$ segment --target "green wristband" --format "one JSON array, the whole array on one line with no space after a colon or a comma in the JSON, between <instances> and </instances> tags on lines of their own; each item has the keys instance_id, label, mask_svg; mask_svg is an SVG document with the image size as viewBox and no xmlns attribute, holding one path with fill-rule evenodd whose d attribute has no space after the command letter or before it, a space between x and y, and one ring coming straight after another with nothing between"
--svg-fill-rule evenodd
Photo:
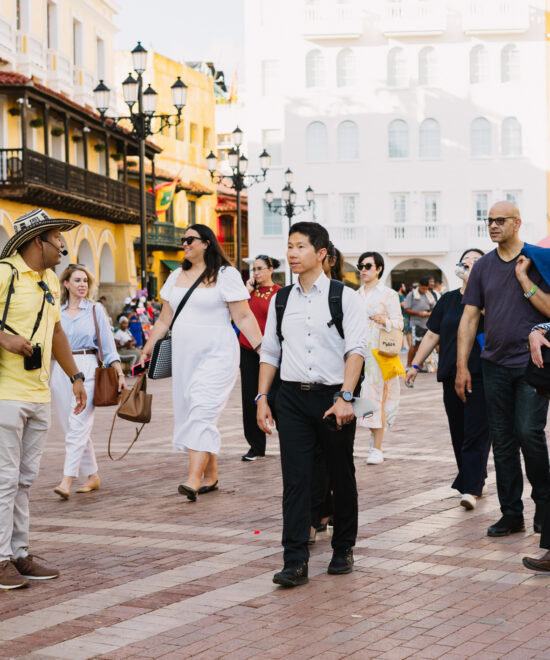
<instances>
[{"instance_id":1,"label":"green wristband","mask_svg":"<svg viewBox=\"0 0 550 660\"><path fill-rule=\"evenodd\" d=\"M533 285L529 292L523 294L526 299L528 299L534 295L537 291L539 287L537 285Z\"/></svg>"}]
</instances>

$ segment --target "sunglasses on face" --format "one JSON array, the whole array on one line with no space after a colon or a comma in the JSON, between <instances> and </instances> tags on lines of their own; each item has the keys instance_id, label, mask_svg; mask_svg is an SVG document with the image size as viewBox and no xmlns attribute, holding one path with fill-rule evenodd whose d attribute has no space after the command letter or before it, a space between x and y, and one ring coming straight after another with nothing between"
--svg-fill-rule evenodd
<instances>
[{"instance_id":1,"label":"sunglasses on face","mask_svg":"<svg viewBox=\"0 0 550 660\"><path fill-rule=\"evenodd\" d=\"M203 241L201 240L204 240L199 237L191 236L187 237L181 239L182 246L189 245L190 245L196 240Z\"/></svg>"},{"instance_id":2,"label":"sunglasses on face","mask_svg":"<svg viewBox=\"0 0 550 660\"><path fill-rule=\"evenodd\" d=\"M268 268L264 267L253 267L252 270L252 272L259 272Z\"/></svg>"},{"instance_id":3,"label":"sunglasses on face","mask_svg":"<svg viewBox=\"0 0 550 660\"><path fill-rule=\"evenodd\" d=\"M497 226L503 226L505 223L507 219L515 219L515 217L513 216L509 216L505 217L501 217L493 218L489 217L486 219L486 223L489 228L494 222Z\"/></svg>"},{"instance_id":4,"label":"sunglasses on face","mask_svg":"<svg viewBox=\"0 0 550 660\"><path fill-rule=\"evenodd\" d=\"M374 267L374 264L370 263L366 263L368 264L357 264L357 269L360 271L364 270L363 269L368 271L369 270L373 267Z\"/></svg>"},{"instance_id":5,"label":"sunglasses on face","mask_svg":"<svg viewBox=\"0 0 550 660\"><path fill-rule=\"evenodd\" d=\"M49 304L53 305L55 304L55 300L53 295L50 290L46 282L42 281L40 281L36 284L44 291L46 300Z\"/></svg>"}]
</instances>

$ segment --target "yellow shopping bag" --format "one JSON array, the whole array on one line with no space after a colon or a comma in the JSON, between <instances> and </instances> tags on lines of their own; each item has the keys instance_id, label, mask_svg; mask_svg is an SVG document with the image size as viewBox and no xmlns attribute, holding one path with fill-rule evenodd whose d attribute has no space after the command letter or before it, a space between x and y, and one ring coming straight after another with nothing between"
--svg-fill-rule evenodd
<instances>
[{"instance_id":1,"label":"yellow shopping bag","mask_svg":"<svg viewBox=\"0 0 550 660\"><path fill-rule=\"evenodd\" d=\"M398 355L390 357L380 355L377 349L373 349L372 352L381 370L384 382L398 376L405 377L406 373L404 368Z\"/></svg>"}]
</instances>

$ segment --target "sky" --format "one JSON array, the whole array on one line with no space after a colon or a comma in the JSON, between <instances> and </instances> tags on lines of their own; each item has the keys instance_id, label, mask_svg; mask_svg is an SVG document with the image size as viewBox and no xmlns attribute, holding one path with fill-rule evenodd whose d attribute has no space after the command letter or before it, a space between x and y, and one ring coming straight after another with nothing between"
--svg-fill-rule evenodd
<instances>
[{"instance_id":1,"label":"sky","mask_svg":"<svg viewBox=\"0 0 550 660\"><path fill-rule=\"evenodd\" d=\"M243 0L153 0L117 0L121 11L115 19L119 32L115 39L116 48L120 50L130 50L141 40L143 45L177 61L213 61L217 70L223 70L227 81L231 81L235 69L239 68L239 78L243 73L242 59L243 27L242 13L243 9Z\"/></svg>"}]
</instances>

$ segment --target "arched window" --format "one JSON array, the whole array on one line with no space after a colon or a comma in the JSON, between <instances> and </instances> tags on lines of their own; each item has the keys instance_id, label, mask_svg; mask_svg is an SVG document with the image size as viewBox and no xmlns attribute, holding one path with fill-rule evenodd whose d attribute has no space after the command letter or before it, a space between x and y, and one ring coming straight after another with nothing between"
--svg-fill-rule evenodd
<instances>
[{"instance_id":1,"label":"arched window","mask_svg":"<svg viewBox=\"0 0 550 660\"><path fill-rule=\"evenodd\" d=\"M491 144L491 126L488 120L483 117L478 117L472 121L470 131L471 155L475 157L490 156L492 151Z\"/></svg>"},{"instance_id":2,"label":"arched window","mask_svg":"<svg viewBox=\"0 0 550 660\"><path fill-rule=\"evenodd\" d=\"M512 82L518 82L520 78L520 73L519 50L514 44L508 44L501 50L501 82L505 83Z\"/></svg>"},{"instance_id":3,"label":"arched window","mask_svg":"<svg viewBox=\"0 0 550 660\"><path fill-rule=\"evenodd\" d=\"M488 53L484 46L478 45L473 48L470 52L470 83L475 84L487 82L489 77L488 64Z\"/></svg>"},{"instance_id":4,"label":"arched window","mask_svg":"<svg viewBox=\"0 0 550 660\"><path fill-rule=\"evenodd\" d=\"M404 87L408 85L406 60L403 49L399 47L389 50L387 61L387 83L389 87Z\"/></svg>"},{"instance_id":5,"label":"arched window","mask_svg":"<svg viewBox=\"0 0 550 660\"><path fill-rule=\"evenodd\" d=\"M388 131L388 153L390 158L405 158L409 156L409 135L407 122L401 119L395 119L389 124Z\"/></svg>"},{"instance_id":6,"label":"arched window","mask_svg":"<svg viewBox=\"0 0 550 660\"><path fill-rule=\"evenodd\" d=\"M419 69L419 85L435 85L437 82L437 61L435 49L432 47L427 47L420 50L418 63Z\"/></svg>"},{"instance_id":7,"label":"arched window","mask_svg":"<svg viewBox=\"0 0 550 660\"><path fill-rule=\"evenodd\" d=\"M355 85L356 79L356 67L355 56L351 49L347 48L340 51L337 56L337 87L343 87Z\"/></svg>"},{"instance_id":8,"label":"arched window","mask_svg":"<svg viewBox=\"0 0 550 660\"><path fill-rule=\"evenodd\" d=\"M502 147L502 155L507 156L520 156L522 153L522 135L521 126L516 117L508 117L503 120L501 141Z\"/></svg>"},{"instance_id":9,"label":"arched window","mask_svg":"<svg viewBox=\"0 0 550 660\"><path fill-rule=\"evenodd\" d=\"M338 156L338 160L342 161L355 160L359 159L359 141L358 128L355 122L347 120L340 123L337 130Z\"/></svg>"},{"instance_id":10,"label":"arched window","mask_svg":"<svg viewBox=\"0 0 550 660\"><path fill-rule=\"evenodd\" d=\"M441 147L440 128L439 123L434 119L430 118L425 120L420 124L419 137L419 154L420 158L438 158L441 154Z\"/></svg>"},{"instance_id":11,"label":"arched window","mask_svg":"<svg viewBox=\"0 0 550 660\"><path fill-rule=\"evenodd\" d=\"M318 49L309 52L306 56L306 87L310 88L321 87L325 85L325 61L322 52Z\"/></svg>"},{"instance_id":12,"label":"arched window","mask_svg":"<svg viewBox=\"0 0 550 660\"><path fill-rule=\"evenodd\" d=\"M328 161L328 138L326 125L319 121L314 121L307 126L306 133L306 160L311 162L324 161Z\"/></svg>"}]
</instances>

